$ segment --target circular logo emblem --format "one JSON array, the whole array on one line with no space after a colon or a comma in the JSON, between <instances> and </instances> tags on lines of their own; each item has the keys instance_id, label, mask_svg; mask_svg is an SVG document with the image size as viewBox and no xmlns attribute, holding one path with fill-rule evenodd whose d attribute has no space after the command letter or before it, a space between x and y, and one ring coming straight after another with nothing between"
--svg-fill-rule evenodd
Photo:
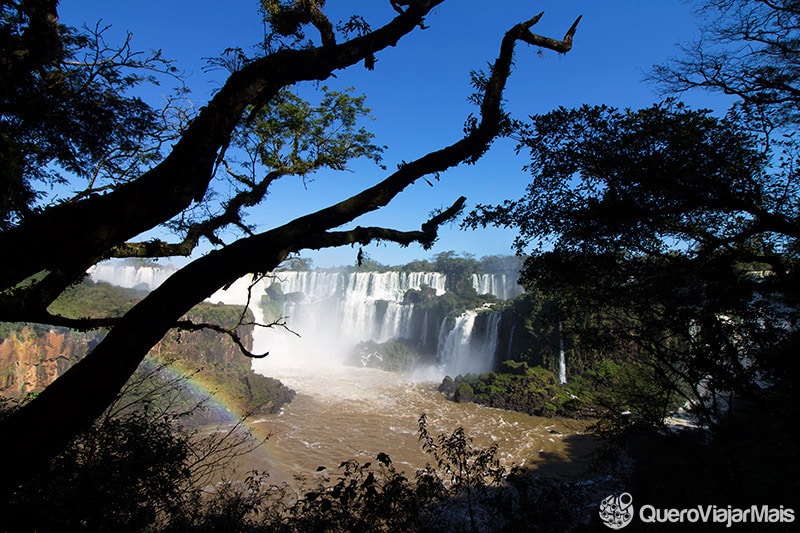
<instances>
[{"instance_id":1,"label":"circular logo emblem","mask_svg":"<svg viewBox=\"0 0 800 533\"><path fill-rule=\"evenodd\" d=\"M612 495L602 500L600 504L599 515L604 524L610 528L616 530L620 529L628 525L632 521L634 513L634 508L632 504L633 497L626 492L617 496Z\"/></svg>"}]
</instances>

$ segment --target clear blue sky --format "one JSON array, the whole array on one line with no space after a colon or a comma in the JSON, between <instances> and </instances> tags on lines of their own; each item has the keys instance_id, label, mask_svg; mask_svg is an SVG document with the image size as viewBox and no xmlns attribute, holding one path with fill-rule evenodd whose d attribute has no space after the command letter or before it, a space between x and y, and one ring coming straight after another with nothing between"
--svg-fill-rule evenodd
<instances>
[{"instance_id":1,"label":"clear blue sky","mask_svg":"<svg viewBox=\"0 0 800 533\"><path fill-rule=\"evenodd\" d=\"M360 65L339 73L325 83L336 88L355 87L358 93L364 93L376 119L369 127L377 134L376 143L388 146L383 162L390 168L458 140L466 117L475 109L468 103L470 70L483 68L495 57L503 31L543 10L546 14L534 31L560 39L577 15L583 15L571 52L564 56L522 45L517 48L516 65L506 93L507 109L518 118L563 106L572 107L587 103L636 108L646 106L660 99L654 88L642 80L650 66L680 54L676 45L697 38L697 23L690 5L681 0L500 0L493 2L474 0L448 0L427 19L428 30L412 32L395 47L379 54L375 70L370 72ZM205 103L224 77L221 71L204 72L204 58L219 55L226 47L250 48L263 34L256 1L140 0L136 2L103 2L88 0L63 0L60 5L61 22L72 25L103 23L110 26L109 39L119 38L131 30L134 49L160 49L189 75L190 98L197 107ZM442 175L433 188L422 182L410 188L385 209L355 221L361 225L379 225L415 230L434 208L449 206L459 195L466 195L470 205L520 197L525 188L524 157L514 155L513 142L498 142L477 165L460 167ZM372 164L354 162L350 172L318 175L306 190L299 179L288 179L273 188L270 198L247 220L264 229L344 198L383 178L385 173ZM453 226L443 228L440 239L431 252L388 244L365 248L370 257L384 264L399 264L451 249L480 256L510 253L514 232L492 229L470 232ZM329 0L327 9L334 22L358 12L375 28L394 16L388 0ZM354 263L356 253L348 248L308 254L318 267ZM691 105L724 111L727 101L701 93L692 93L683 98ZM160 95L151 89L144 95L156 103Z\"/></svg>"}]
</instances>

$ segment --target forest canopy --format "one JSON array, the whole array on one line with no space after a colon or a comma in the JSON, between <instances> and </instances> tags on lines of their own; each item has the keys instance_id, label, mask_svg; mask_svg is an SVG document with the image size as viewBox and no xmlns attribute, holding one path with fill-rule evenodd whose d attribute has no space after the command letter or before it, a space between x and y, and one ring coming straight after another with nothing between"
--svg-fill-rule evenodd
<instances>
[{"instance_id":1,"label":"forest canopy","mask_svg":"<svg viewBox=\"0 0 800 533\"><path fill-rule=\"evenodd\" d=\"M739 98L723 117L690 108L673 97L652 106L637 110L588 105L573 109L560 108L514 124L519 151L529 157L525 169L531 176L524 197L497 205L481 205L464 220L469 227L493 224L518 229L517 250L528 253L521 281L559 302L559 315L585 347L627 359L650 370L657 388L639 391L641 409L650 425L663 428L670 404L658 401L659 394L677 395L709 427L722 430L749 408L781 413L782 425L792 418L783 411L800 377L795 359L798 343L798 269L800 258L800 177L797 170L797 50L800 13L795 2L710 1L701 4L706 23L701 41L686 48L683 58L655 68L651 77L669 92L699 89L724 92ZM661 411L646 408L661 403Z\"/></svg>"}]
</instances>

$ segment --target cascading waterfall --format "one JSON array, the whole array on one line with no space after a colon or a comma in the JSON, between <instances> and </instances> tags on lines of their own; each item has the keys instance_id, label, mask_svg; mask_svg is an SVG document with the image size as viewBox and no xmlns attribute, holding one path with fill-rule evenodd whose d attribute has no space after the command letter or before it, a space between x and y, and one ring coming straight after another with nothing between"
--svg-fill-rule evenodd
<instances>
[{"instance_id":1,"label":"cascading waterfall","mask_svg":"<svg viewBox=\"0 0 800 533\"><path fill-rule=\"evenodd\" d=\"M486 274L474 274L471 276L472 284L478 294L491 294L502 300L508 300L516 297L523 293L524 289L518 284L516 276L510 276L506 274L498 273L490 273Z\"/></svg>"},{"instance_id":2,"label":"cascading waterfall","mask_svg":"<svg viewBox=\"0 0 800 533\"><path fill-rule=\"evenodd\" d=\"M559 347L559 357L558 370L559 382L564 385L567 381L566 368L566 359L565 355L564 342L562 332L561 322L559 320L558 325Z\"/></svg>"},{"instance_id":3,"label":"cascading waterfall","mask_svg":"<svg viewBox=\"0 0 800 533\"><path fill-rule=\"evenodd\" d=\"M428 287L439 297L446 291L447 279L445 274L436 272L343 272L321 271L280 271L263 277L254 284L250 276L240 279L230 287L213 294L209 302L244 305L248 302L256 317L263 316L259 304L268 287L278 283L284 296L283 313L288 329L301 335L305 341L317 344L333 359L341 359L354 344L364 341L383 342L418 338L417 346L425 348L436 334L427 309L416 313L416 304L403 303L407 290ZM451 374L485 372L492 369L498 342L499 312L469 311L454 319L442 321L438 334L436 359L442 372ZM104 281L127 288L154 289L176 270L170 267L106 264L93 267L89 272L94 281ZM473 283L479 292L495 294L499 298L514 297L519 286L501 274L473 275Z\"/></svg>"},{"instance_id":4,"label":"cascading waterfall","mask_svg":"<svg viewBox=\"0 0 800 533\"><path fill-rule=\"evenodd\" d=\"M366 272L346 273L310 271L306 272L280 272L275 274L273 282L280 284L282 292L288 297L284 312L291 329L328 333L350 342L366 341L385 342L392 339L409 339L412 333L413 304L404 304L403 299L409 289L419 290L423 286L431 287L438 296L445 292L446 275L435 272Z\"/></svg>"},{"instance_id":5,"label":"cascading waterfall","mask_svg":"<svg viewBox=\"0 0 800 533\"><path fill-rule=\"evenodd\" d=\"M94 281L99 282L104 282L126 288L131 288L145 290L149 291L155 289L178 269L171 266L151 266L147 265L143 266L123 265L106 263L93 266L87 272Z\"/></svg>"},{"instance_id":6,"label":"cascading waterfall","mask_svg":"<svg viewBox=\"0 0 800 533\"><path fill-rule=\"evenodd\" d=\"M427 309L415 318L416 305L403 302L407 290L429 287L438 295L445 293L447 281L445 274L433 272L368 272L282 271L263 279L252 290L253 304L270 284L278 283L285 298L283 311L288 327L306 337L311 337L329 354L337 354L340 358L356 343L369 340L380 343L395 340L419 338L419 346L426 346L430 319ZM501 313L469 311L454 319L444 319L440 325L437 343L436 357L441 372L450 374L487 372L493 368ZM237 283L226 292L239 292L239 304L246 301L246 283ZM220 297L218 293L209 300L234 303L230 296Z\"/></svg>"},{"instance_id":7,"label":"cascading waterfall","mask_svg":"<svg viewBox=\"0 0 800 533\"><path fill-rule=\"evenodd\" d=\"M493 312L489 314L487 333L481 345L481 353L484 354L490 366L489 371L494 367L495 352L497 351L500 322L502 319L502 313L498 312Z\"/></svg>"},{"instance_id":8,"label":"cascading waterfall","mask_svg":"<svg viewBox=\"0 0 800 533\"><path fill-rule=\"evenodd\" d=\"M256 452L240 459L241 472L256 470L269 472L271 482L291 484L301 475L313 480L320 465L332 467L354 457L364 464L381 451L390 455L398 468L411 475L431 459L421 453L416 430L419 413L428 413L431 434L451 432L454 427L465 427L481 449L499 441L502 450L498 456L503 463L532 468L556 459L559 465L568 465L583 455L575 445L576 420L564 425L559 419L542 419L525 414L482 407L474 404L445 401L429 382L441 380L441 370L404 377L371 368L344 367L332 354L345 329L352 331L362 326L343 318L347 300L373 308L372 315L380 325L372 328L370 336L405 335L409 326L425 345L435 343L438 329L441 344L448 350L445 359L456 366L442 370L450 374L484 371L497 350L497 336L514 325L502 322L501 313L490 310L470 311L445 323L434 309L414 313L411 305L403 304L403 291L426 284L443 295L446 281L443 274L406 275L399 273L372 275L368 273L348 274L315 271L311 272L282 272L256 280L248 275L208 298L211 303L249 304L257 322L265 322L260 303L263 295L280 296L271 284L280 279L289 324L304 336L300 338L280 328L255 328L253 335L255 353L271 352L269 357L252 361L255 372L277 378L297 392L296 398L279 413L248 422L258 437L269 437ZM145 273L144 267L137 273L93 270L94 279L138 285L149 277L154 285L164 272ZM316 322L321 329L305 327Z\"/></svg>"},{"instance_id":9,"label":"cascading waterfall","mask_svg":"<svg viewBox=\"0 0 800 533\"><path fill-rule=\"evenodd\" d=\"M499 323L503 314L496 312L489 312L467 311L455 319L453 326L449 328L449 319L443 320L439 333L438 348L438 355L442 368L454 375L472 373L483 373L492 370L498 341ZM483 320L482 328L476 326Z\"/></svg>"},{"instance_id":10,"label":"cascading waterfall","mask_svg":"<svg viewBox=\"0 0 800 533\"><path fill-rule=\"evenodd\" d=\"M470 339L477 313L473 311L467 311L455 319L455 323L452 328L448 327L449 318L445 318L440 329L438 348L438 356L442 367L455 375L459 374L476 373L481 372L482 362L475 359L470 343Z\"/></svg>"},{"instance_id":11,"label":"cascading waterfall","mask_svg":"<svg viewBox=\"0 0 800 533\"><path fill-rule=\"evenodd\" d=\"M419 346L425 346L427 342L428 338L428 325L429 327L428 318L429 314L427 308L424 312L422 323L422 332L419 343Z\"/></svg>"}]
</instances>

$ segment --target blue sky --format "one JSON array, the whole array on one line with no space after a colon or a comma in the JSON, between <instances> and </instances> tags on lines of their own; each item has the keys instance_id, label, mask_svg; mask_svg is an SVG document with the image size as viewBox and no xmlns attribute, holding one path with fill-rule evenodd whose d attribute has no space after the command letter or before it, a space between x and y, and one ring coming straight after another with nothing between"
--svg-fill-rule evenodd
<instances>
[{"instance_id":1,"label":"blue sky","mask_svg":"<svg viewBox=\"0 0 800 533\"><path fill-rule=\"evenodd\" d=\"M545 15L534 31L560 39L577 15L583 15L571 51L564 56L522 45L517 48L515 68L506 91L507 107L518 119L562 106L573 107L584 103L639 108L660 100L655 88L642 80L650 66L681 54L676 45L698 37L692 6L681 0L448 0L427 19L428 30L412 32L395 47L378 54L375 71L367 71L361 64L338 74L324 83L335 88L353 87L365 95L376 120L369 124L378 144L388 145L383 162L390 168L458 140L466 117L475 109L468 103L470 70L484 68L496 55L503 31L543 10ZM191 102L201 107L220 84L224 73L217 71L206 72L204 58L218 55L227 47L251 48L263 34L256 1L215 2L200 0L140 0L136 2L103 2L87 0L64 0L60 4L61 21L70 25L110 24L110 41L132 31L134 49L160 49L188 74ZM433 209L449 206L459 195L466 195L469 205L500 202L523 194L526 181L524 157L515 155L512 141L501 141L476 165L459 167L442 175L433 188L422 182L408 189L387 208L359 219L355 224L417 229ZM354 162L348 172L319 174L305 189L300 179L288 179L275 185L268 200L247 220L263 230L353 194L386 176L372 163ZM368 246L365 251L373 260L395 265L449 250L472 253L476 256L510 253L513 231L492 229L464 232L454 225L442 229L440 239L430 253L418 247L402 248L392 244ZM332 21L345 19L357 11L375 28L394 16L388 0L329 0L327 8ZM356 252L348 248L308 254L318 267L354 263ZM689 105L724 111L729 101L700 92L683 96ZM166 89L148 89L143 95L156 104Z\"/></svg>"}]
</instances>

